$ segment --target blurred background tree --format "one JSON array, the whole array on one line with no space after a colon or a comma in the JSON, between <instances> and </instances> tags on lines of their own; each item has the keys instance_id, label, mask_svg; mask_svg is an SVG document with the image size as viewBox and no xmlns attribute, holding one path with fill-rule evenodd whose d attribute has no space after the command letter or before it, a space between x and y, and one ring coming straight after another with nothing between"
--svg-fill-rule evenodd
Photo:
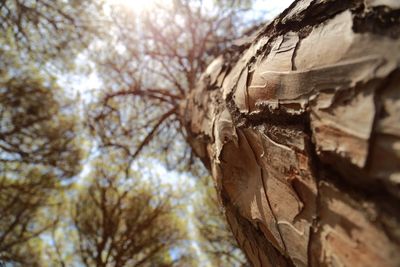
<instances>
[{"instance_id":1,"label":"blurred background tree","mask_svg":"<svg viewBox=\"0 0 400 267\"><path fill-rule=\"evenodd\" d=\"M61 196L68 187L69 180L81 171L81 160L84 153L81 148L82 139L76 136L81 133L80 120L72 99L66 97L65 90L57 81L55 74L73 69L75 57L88 45L92 30L88 14L99 14L94 7L99 7L101 3L97 1L53 1L5 0L0 3L0 156L0 261L10 263L16 266L41 266L42 250L45 244L40 236L56 227L59 217L51 211L62 202Z\"/></svg>"},{"instance_id":2,"label":"blurred background tree","mask_svg":"<svg viewBox=\"0 0 400 267\"><path fill-rule=\"evenodd\" d=\"M0 29L1 27L0 39L4 50L15 52L22 64L28 63L32 65L40 66L42 71L56 68L60 71L65 71L72 69L76 55L89 46L94 36L101 36L102 27L102 7L105 1L97 0L87 0L83 1L75 0L70 0L66 1L60 0L3 0L0 4Z\"/></svg>"},{"instance_id":3,"label":"blurred background tree","mask_svg":"<svg viewBox=\"0 0 400 267\"><path fill-rule=\"evenodd\" d=\"M171 258L170 250L179 245L181 241L185 239L185 229L184 222L177 217L179 202L171 190L162 185L155 179L147 180L141 179L139 172L126 171L126 161L122 160L123 154L109 151L105 156L100 156L93 164L93 169L87 184L82 187L77 198L72 216L78 236L78 244L74 244L76 252L86 266L172 266L173 262L179 260Z\"/></svg>"},{"instance_id":4,"label":"blurred background tree","mask_svg":"<svg viewBox=\"0 0 400 267\"><path fill-rule=\"evenodd\" d=\"M33 255L38 248L38 236L56 225L57 218L46 212L47 208L57 204L56 196L64 189L62 181L74 176L80 172L81 168L80 162L83 152L80 147L81 140L77 137L78 130L77 117L71 110L69 101L63 94L56 82L48 76L46 80L34 66L22 65L13 53L0 49L0 180L0 260L33 266L37 264L37 255Z\"/></svg>"}]
</instances>

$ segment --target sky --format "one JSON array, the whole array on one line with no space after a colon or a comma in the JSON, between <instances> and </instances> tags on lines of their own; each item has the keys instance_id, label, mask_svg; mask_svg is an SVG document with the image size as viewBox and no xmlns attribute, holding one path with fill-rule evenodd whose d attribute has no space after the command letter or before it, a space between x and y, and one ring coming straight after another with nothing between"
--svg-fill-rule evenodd
<instances>
[{"instance_id":1,"label":"sky","mask_svg":"<svg viewBox=\"0 0 400 267\"><path fill-rule=\"evenodd\" d=\"M289 5L295 0L259 0L254 3L254 9L263 11L265 15L264 16L266 20L269 20L280 14L285 8L289 7Z\"/></svg>"}]
</instances>

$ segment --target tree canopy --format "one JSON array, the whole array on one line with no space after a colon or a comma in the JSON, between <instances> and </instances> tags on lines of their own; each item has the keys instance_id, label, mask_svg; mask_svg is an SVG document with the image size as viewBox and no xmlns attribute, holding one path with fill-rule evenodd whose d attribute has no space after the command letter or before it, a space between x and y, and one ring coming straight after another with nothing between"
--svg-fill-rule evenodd
<instances>
[{"instance_id":1,"label":"tree canopy","mask_svg":"<svg viewBox=\"0 0 400 267\"><path fill-rule=\"evenodd\" d=\"M101 156L95 160L89 183L81 188L72 212L72 220L78 236L76 247L76 252L86 266L149 266L154 263L161 264L173 264L167 252L184 239L185 229L182 222L177 216L179 205L171 190L159 184L157 179L146 181L137 176L142 174L126 170L125 162L118 159L122 154L110 151L105 156Z\"/></svg>"},{"instance_id":2,"label":"tree canopy","mask_svg":"<svg viewBox=\"0 0 400 267\"><path fill-rule=\"evenodd\" d=\"M81 141L78 135L78 118L72 112L69 100L61 94L61 89L51 77L43 77L37 68L20 64L19 59L9 52L3 50L0 57L1 66L0 75L0 219L0 260L9 261L25 265L38 265L38 255L31 255L35 250L30 247L34 239L55 225L56 219L52 216L46 214L46 208L55 205L57 201L53 199L63 188L62 182L78 174L82 168L80 162L83 156L83 151L80 146ZM49 217L43 220L43 216Z\"/></svg>"}]
</instances>

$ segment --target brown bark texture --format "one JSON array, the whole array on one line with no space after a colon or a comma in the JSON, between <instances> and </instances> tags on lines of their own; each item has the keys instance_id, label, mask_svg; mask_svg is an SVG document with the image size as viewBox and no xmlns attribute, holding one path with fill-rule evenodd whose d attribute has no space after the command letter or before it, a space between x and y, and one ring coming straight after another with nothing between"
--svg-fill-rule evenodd
<instances>
[{"instance_id":1,"label":"brown bark texture","mask_svg":"<svg viewBox=\"0 0 400 267\"><path fill-rule=\"evenodd\" d=\"M181 109L184 123L188 132L188 141L197 155L211 172L229 224L239 244L246 254L253 266L316 266L387 267L400 266L400 4L399 0L366 0L354 1L332 0L306 0L295 2L274 20L260 29L254 36L243 39L212 62Z\"/></svg>"}]
</instances>

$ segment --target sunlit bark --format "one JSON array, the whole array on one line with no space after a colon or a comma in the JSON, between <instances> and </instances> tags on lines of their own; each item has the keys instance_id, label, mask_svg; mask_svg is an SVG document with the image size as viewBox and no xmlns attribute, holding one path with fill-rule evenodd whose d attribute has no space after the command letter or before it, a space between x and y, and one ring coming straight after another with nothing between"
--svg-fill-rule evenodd
<instances>
[{"instance_id":1,"label":"sunlit bark","mask_svg":"<svg viewBox=\"0 0 400 267\"><path fill-rule=\"evenodd\" d=\"M254 266L400 266L400 212L399 208L400 158L400 97L398 87L400 83L400 3L393 0L344 1L321 0L317 1L297 1L272 22L261 29L252 40L246 41L223 54L210 65L196 88L181 107L182 121L189 133L188 142L212 174L229 223L236 238Z\"/></svg>"}]
</instances>

